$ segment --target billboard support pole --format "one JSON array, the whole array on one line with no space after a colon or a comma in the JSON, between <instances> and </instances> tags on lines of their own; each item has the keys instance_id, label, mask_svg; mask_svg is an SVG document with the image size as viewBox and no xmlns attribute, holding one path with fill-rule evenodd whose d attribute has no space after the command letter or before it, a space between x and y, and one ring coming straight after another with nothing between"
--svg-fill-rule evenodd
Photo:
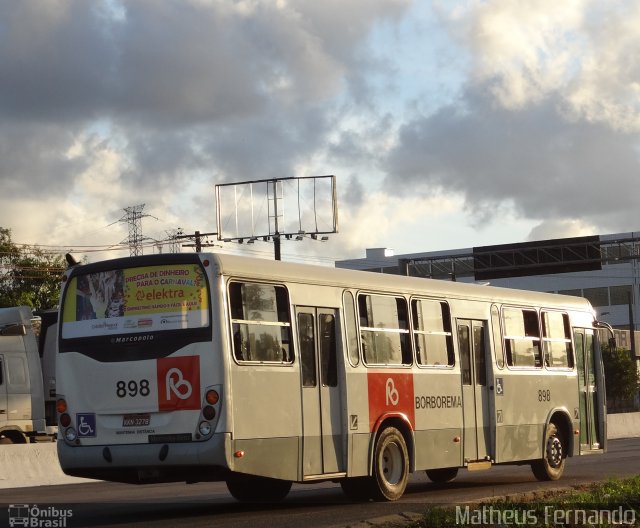
<instances>
[{"instance_id":1,"label":"billboard support pole","mask_svg":"<svg viewBox=\"0 0 640 528\"><path fill-rule=\"evenodd\" d=\"M277 180L273 180L274 213L274 238L273 236L274 244L274 257L276 261L281 261L281 241L279 233L278 220L278 207L277 184Z\"/></svg>"}]
</instances>

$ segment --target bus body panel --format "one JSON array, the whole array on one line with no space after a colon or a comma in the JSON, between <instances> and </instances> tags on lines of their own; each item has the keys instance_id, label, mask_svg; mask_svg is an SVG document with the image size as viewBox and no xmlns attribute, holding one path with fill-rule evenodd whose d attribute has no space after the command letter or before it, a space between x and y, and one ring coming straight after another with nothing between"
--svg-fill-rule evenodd
<instances>
[{"instance_id":1,"label":"bus body panel","mask_svg":"<svg viewBox=\"0 0 640 528\"><path fill-rule=\"evenodd\" d=\"M425 367L415 376L414 385L414 401L415 413L416 445L423 447L416 451L416 469L428 469L438 467L457 467L462 465L463 409L459 367L451 368Z\"/></svg>"},{"instance_id":2,"label":"bus body panel","mask_svg":"<svg viewBox=\"0 0 640 528\"><path fill-rule=\"evenodd\" d=\"M124 438L128 444L147 443L150 436L168 428L178 434L191 434L195 432L202 405L202 394L206 386L224 385L219 365L209 348L201 343L195 343L166 358L143 360L129 363L124 371L120 362L100 362L78 353L70 352L60 358L57 374L58 385L64 388L64 396L69 405L69 411L76 415L76 424L84 445L101 445L121 442ZM181 374L167 380L168 373L176 367L181 368ZM139 419L148 415L149 421L136 426L135 416ZM85 372L95 372L94 376L87 376ZM180 398L186 394L189 389L189 398ZM85 431L79 431L84 422Z\"/></svg>"},{"instance_id":3,"label":"bus body panel","mask_svg":"<svg viewBox=\"0 0 640 528\"><path fill-rule=\"evenodd\" d=\"M575 372L549 372L541 379L540 374L532 371L522 371L505 369L498 374L502 388L500 396L496 396L497 406L496 412L497 440L496 462L508 462L541 458L542 454L541 436L548 421L550 412L557 404L553 402L561 401L573 413L577 403L576 379Z\"/></svg>"},{"instance_id":4,"label":"bus body panel","mask_svg":"<svg viewBox=\"0 0 640 528\"><path fill-rule=\"evenodd\" d=\"M174 481L193 481L218 480L224 477L226 468L233 466L233 453L229 433L220 433L205 442L158 444L117 444L76 447L61 441L57 442L57 451L60 464L66 474L73 476L131 483Z\"/></svg>"}]
</instances>

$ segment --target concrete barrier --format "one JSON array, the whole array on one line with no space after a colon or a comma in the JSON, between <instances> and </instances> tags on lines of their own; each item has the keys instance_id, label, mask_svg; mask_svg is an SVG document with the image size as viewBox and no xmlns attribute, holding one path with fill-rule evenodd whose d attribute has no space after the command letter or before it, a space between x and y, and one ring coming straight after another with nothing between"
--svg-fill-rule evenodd
<instances>
[{"instance_id":1,"label":"concrete barrier","mask_svg":"<svg viewBox=\"0 0 640 528\"><path fill-rule=\"evenodd\" d=\"M609 414L607 418L607 438L612 439L621 438L640 437L640 412L635 412L633 413L627 413Z\"/></svg>"},{"instance_id":2,"label":"concrete barrier","mask_svg":"<svg viewBox=\"0 0 640 528\"><path fill-rule=\"evenodd\" d=\"M90 480L66 476L61 470L57 456L56 443L23 444L0 445L0 488L12 488L32 486L61 484L85 482Z\"/></svg>"},{"instance_id":3,"label":"concrete barrier","mask_svg":"<svg viewBox=\"0 0 640 528\"><path fill-rule=\"evenodd\" d=\"M58 462L56 444L52 443L13 445L0 445L0 488L11 488L31 486L62 484L84 482L96 482L90 479L84 479L68 476L63 473ZM608 415L607 425L609 439L640 437L640 412L626 413Z\"/></svg>"}]
</instances>

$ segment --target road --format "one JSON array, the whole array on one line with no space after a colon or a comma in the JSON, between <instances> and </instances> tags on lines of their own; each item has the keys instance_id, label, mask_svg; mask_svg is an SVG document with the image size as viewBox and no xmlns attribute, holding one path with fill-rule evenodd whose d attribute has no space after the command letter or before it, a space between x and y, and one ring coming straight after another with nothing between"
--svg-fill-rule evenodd
<instances>
[{"instance_id":1,"label":"road","mask_svg":"<svg viewBox=\"0 0 640 528\"><path fill-rule=\"evenodd\" d=\"M67 527L90 526L115 527L172 527L176 526L252 528L259 527L342 527L356 524L362 520L404 512L422 512L432 504L454 504L482 498L563 486L570 486L615 477L630 476L640 474L640 438L610 441L608 454L573 458L568 461L564 477L558 482L539 483L535 480L528 466L502 466L486 471L472 473L462 470L455 482L445 485L436 485L427 480L424 471L412 476L406 493L401 500L391 503L351 503L343 496L339 485L331 483L307 485L294 485L287 499L280 504L258 505L241 505L229 496L224 483L166 484L139 486L103 482L0 490L0 524L7 519L7 506L11 504L54 505L53 516L60 510L71 509L72 516L65 521Z\"/></svg>"}]
</instances>

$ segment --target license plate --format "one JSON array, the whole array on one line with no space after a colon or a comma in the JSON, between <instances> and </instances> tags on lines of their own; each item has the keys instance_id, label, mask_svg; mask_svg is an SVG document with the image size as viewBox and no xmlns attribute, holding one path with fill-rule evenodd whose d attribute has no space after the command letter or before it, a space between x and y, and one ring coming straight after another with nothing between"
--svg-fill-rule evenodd
<instances>
[{"instance_id":1,"label":"license plate","mask_svg":"<svg viewBox=\"0 0 640 528\"><path fill-rule=\"evenodd\" d=\"M123 416L123 427L133 427L148 426L150 423L150 414L129 414Z\"/></svg>"}]
</instances>

